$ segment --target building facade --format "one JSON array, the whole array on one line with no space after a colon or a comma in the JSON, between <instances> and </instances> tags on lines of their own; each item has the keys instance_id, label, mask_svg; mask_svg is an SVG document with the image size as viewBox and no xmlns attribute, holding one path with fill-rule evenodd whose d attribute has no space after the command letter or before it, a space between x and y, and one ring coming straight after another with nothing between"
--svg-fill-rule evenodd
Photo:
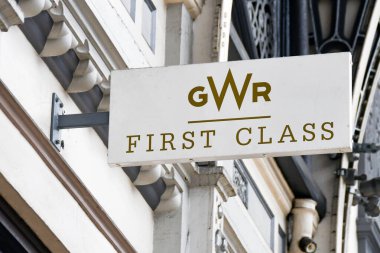
<instances>
[{"instance_id":1,"label":"building facade","mask_svg":"<svg viewBox=\"0 0 380 253\"><path fill-rule=\"evenodd\" d=\"M356 253L379 252L380 242L378 219L379 204L375 185L372 189L367 183L379 176L377 148L379 117L378 71L380 2L372 0L358 1L244 0L0 0L0 252L176 252L180 253L217 252L279 253L316 252ZM110 167L107 162L108 126L105 122L92 127L63 129L54 133L54 109L66 115L108 112L110 97L110 73L114 70L240 60L338 52L350 51L353 57L353 153L324 155L247 159L135 167Z\"/></svg>"}]
</instances>

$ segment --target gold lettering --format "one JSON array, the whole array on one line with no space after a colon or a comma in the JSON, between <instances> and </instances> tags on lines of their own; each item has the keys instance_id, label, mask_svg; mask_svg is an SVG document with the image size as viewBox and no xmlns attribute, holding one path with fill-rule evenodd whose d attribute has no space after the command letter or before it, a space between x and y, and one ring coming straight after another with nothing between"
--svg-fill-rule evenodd
<instances>
[{"instance_id":1,"label":"gold lettering","mask_svg":"<svg viewBox=\"0 0 380 253\"><path fill-rule=\"evenodd\" d=\"M137 143L138 142L136 141L140 141L140 135L129 135L131 136L126 136L128 140L128 151L127 149L126 153L133 153L135 152L131 149L133 148L131 147L136 148L137 144ZM137 140L133 140L132 138L137 138Z\"/></svg>"},{"instance_id":2,"label":"gold lettering","mask_svg":"<svg viewBox=\"0 0 380 253\"><path fill-rule=\"evenodd\" d=\"M194 146L194 141L186 136L190 134L191 137L194 138L194 131L186 131L188 132L183 133L183 140L189 142L190 144L190 146L186 146L184 142L182 145L182 149L192 149Z\"/></svg>"},{"instance_id":3,"label":"gold lettering","mask_svg":"<svg viewBox=\"0 0 380 253\"><path fill-rule=\"evenodd\" d=\"M152 148L152 137L155 135L153 134L147 134L148 140L148 150L147 148L146 152L153 152L154 150Z\"/></svg>"},{"instance_id":4,"label":"gold lettering","mask_svg":"<svg viewBox=\"0 0 380 253\"><path fill-rule=\"evenodd\" d=\"M231 70L229 68L229 70L224 83L221 91L220 94L218 92L212 76L208 76L207 78L214 98L217 106L218 110L220 110L228 88L230 85L236 101L239 109L240 109L247 90L252 74L252 73L247 74L241 91L239 92L232 74Z\"/></svg>"},{"instance_id":5,"label":"gold lettering","mask_svg":"<svg viewBox=\"0 0 380 253\"><path fill-rule=\"evenodd\" d=\"M282 140L286 137L290 137L291 138L290 142L297 142L297 140L295 139L291 129L289 125L286 125L282 134L280 141L277 142L280 143L284 143L284 140Z\"/></svg>"},{"instance_id":6,"label":"gold lettering","mask_svg":"<svg viewBox=\"0 0 380 253\"><path fill-rule=\"evenodd\" d=\"M321 139L324 140L331 140L334 136L334 132L332 130L334 126L334 123L332 122L324 122L321 127L323 131L329 133L329 136L327 137L323 134L321 135ZM331 129L326 129L325 127L326 125L330 125Z\"/></svg>"},{"instance_id":7,"label":"gold lettering","mask_svg":"<svg viewBox=\"0 0 380 253\"><path fill-rule=\"evenodd\" d=\"M201 130L201 135L203 138L203 134L206 134L206 146L205 144L204 148L211 148L212 146L210 144L210 134L211 132L214 137L215 135L215 130L203 130L202 132Z\"/></svg>"},{"instance_id":8,"label":"gold lettering","mask_svg":"<svg viewBox=\"0 0 380 253\"><path fill-rule=\"evenodd\" d=\"M173 142L174 138L174 134L170 133L161 133L162 139L162 149L161 147L160 151L165 151L169 149L166 148L166 144L170 144L171 150L176 150L176 148L174 146ZM168 135L170 138L168 141L166 138Z\"/></svg>"},{"instance_id":9,"label":"gold lettering","mask_svg":"<svg viewBox=\"0 0 380 253\"><path fill-rule=\"evenodd\" d=\"M267 127L263 126L262 127L258 127L259 130L260 128L260 142L259 140L258 144L271 144L272 142L272 138L270 137L268 141L264 141L264 129Z\"/></svg>"},{"instance_id":10,"label":"gold lettering","mask_svg":"<svg viewBox=\"0 0 380 253\"><path fill-rule=\"evenodd\" d=\"M240 141L240 138L239 138L241 131L246 130L250 135L251 133L251 128L242 128L238 130L236 134L236 140L239 145L243 146L247 145L251 143L251 138L247 138L249 139L245 142L244 143Z\"/></svg>"},{"instance_id":11,"label":"gold lettering","mask_svg":"<svg viewBox=\"0 0 380 253\"><path fill-rule=\"evenodd\" d=\"M312 130L316 129L315 128L315 123L308 123L303 126L303 131L306 133L311 135L311 137L307 138L306 134L303 135L303 141L313 141L315 138L315 134ZM306 127L310 126L313 129L309 129Z\"/></svg>"},{"instance_id":12,"label":"gold lettering","mask_svg":"<svg viewBox=\"0 0 380 253\"><path fill-rule=\"evenodd\" d=\"M205 88L206 87L198 86L196 87L195 87L189 92L188 96L188 100L190 104L196 107L200 107L204 105L208 102L208 95L204 93L199 94L198 97L199 101L195 101L194 98L195 93L199 91L199 92L203 92Z\"/></svg>"},{"instance_id":13,"label":"gold lettering","mask_svg":"<svg viewBox=\"0 0 380 253\"><path fill-rule=\"evenodd\" d=\"M266 102L271 101L269 94L271 90L271 87L269 83L265 82L256 82L258 83L253 83L253 88L252 101L254 102L258 102L258 97L263 97ZM259 91L259 88L264 88L264 90Z\"/></svg>"}]
</instances>

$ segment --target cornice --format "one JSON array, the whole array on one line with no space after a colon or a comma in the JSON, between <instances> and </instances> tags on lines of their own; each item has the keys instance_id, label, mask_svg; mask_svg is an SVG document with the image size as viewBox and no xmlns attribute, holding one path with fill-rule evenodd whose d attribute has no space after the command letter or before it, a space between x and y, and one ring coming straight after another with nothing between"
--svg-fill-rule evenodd
<instances>
[{"instance_id":1,"label":"cornice","mask_svg":"<svg viewBox=\"0 0 380 253\"><path fill-rule=\"evenodd\" d=\"M40 14L44 11L48 11L52 21L53 25L48 35L42 50L39 52L40 56L45 58L65 55L69 50L73 49L79 61L78 65L73 78L66 90L70 93L77 93L89 91L97 84L102 91L104 99L100 104L100 110L104 111L109 109L109 76L111 70L126 68L126 64L121 56L85 1L66 1L44 0L20 0L18 3L14 0L0 0L0 27L2 31L7 31L11 25L24 24L24 17L34 17Z\"/></svg>"}]
</instances>

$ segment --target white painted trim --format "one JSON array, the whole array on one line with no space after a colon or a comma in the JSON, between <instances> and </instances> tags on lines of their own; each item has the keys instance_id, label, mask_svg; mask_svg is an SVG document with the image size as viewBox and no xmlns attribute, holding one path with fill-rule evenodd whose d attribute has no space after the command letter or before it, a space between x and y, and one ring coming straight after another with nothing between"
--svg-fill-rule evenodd
<instances>
[{"instance_id":1,"label":"white painted trim","mask_svg":"<svg viewBox=\"0 0 380 253\"><path fill-rule=\"evenodd\" d=\"M152 0L157 10L156 35L156 51L154 54L141 34L141 25L142 19L141 15L142 1L136 1L136 15L133 21L125 7L120 0L109 0L99 1L89 0L87 1L79 1L77 5L79 7L78 12L83 10L90 11L95 18L97 19L99 24L108 38L113 44L113 46L127 64L128 68L139 68L157 66L164 66L165 48L165 36L166 14L166 6L162 0ZM88 23L90 20L86 19Z\"/></svg>"},{"instance_id":2,"label":"white painted trim","mask_svg":"<svg viewBox=\"0 0 380 253\"><path fill-rule=\"evenodd\" d=\"M103 77L108 78L112 69L123 69L127 67L127 64L122 55L119 53L120 51L109 37L101 25L99 20L98 20L85 1L79 1L63 0L63 4L66 22L80 43L84 45L86 38L89 42L89 50L92 59L99 70Z\"/></svg>"},{"instance_id":3,"label":"white painted trim","mask_svg":"<svg viewBox=\"0 0 380 253\"><path fill-rule=\"evenodd\" d=\"M218 36L217 43L218 47L218 57L217 61L219 62L223 62L228 61L228 56L229 46L230 36L231 16L233 0L222 0L220 11L220 14L218 18L218 26L216 27Z\"/></svg>"},{"instance_id":4,"label":"white painted trim","mask_svg":"<svg viewBox=\"0 0 380 253\"><path fill-rule=\"evenodd\" d=\"M230 197L227 202L222 203L223 213L239 239L241 243L248 253L249 252L272 253L272 251L269 247L260 233L259 229L256 226L249 215L244 206L238 197Z\"/></svg>"},{"instance_id":5,"label":"white painted trim","mask_svg":"<svg viewBox=\"0 0 380 253\"><path fill-rule=\"evenodd\" d=\"M253 160L259 165L260 164L263 166L258 166L258 170L261 175L265 181L269 186L270 191L272 192L272 196L275 196L276 200L282 211L285 216L291 211L292 207L292 202L294 198L294 195L288 184L282 174L277 164L273 158L263 158L261 159L257 159Z\"/></svg>"},{"instance_id":6,"label":"white painted trim","mask_svg":"<svg viewBox=\"0 0 380 253\"><path fill-rule=\"evenodd\" d=\"M338 197L337 202L337 206L335 211L337 215L335 221L335 245L332 246L332 248L335 248L335 253L343 253L343 245L344 241L342 241L346 238L343 238L344 222L345 216L344 218L345 209L347 208L351 208L351 206L347 207L345 207L346 201L345 203L346 195L346 185L343 177L341 175L338 180L338 188L336 193ZM347 154L343 154L342 158L341 167L342 168L348 168L349 162Z\"/></svg>"},{"instance_id":7,"label":"white painted trim","mask_svg":"<svg viewBox=\"0 0 380 253\"><path fill-rule=\"evenodd\" d=\"M267 158L258 158L256 159L245 159L243 160L246 167L251 176L264 199L272 212L275 218L275 227L274 232L277 232L276 224L279 224L284 231L286 231L286 218L289 213L292 206L292 202L294 198L294 195L281 186L281 179L275 175L267 171L269 171L274 169L266 159Z\"/></svg>"}]
</instances>

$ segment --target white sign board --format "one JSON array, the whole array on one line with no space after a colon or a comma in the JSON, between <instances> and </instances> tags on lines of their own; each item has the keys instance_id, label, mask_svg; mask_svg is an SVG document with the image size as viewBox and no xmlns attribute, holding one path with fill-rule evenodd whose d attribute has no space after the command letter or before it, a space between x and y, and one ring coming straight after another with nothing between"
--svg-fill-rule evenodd
<instances>
[{"instance_id":1,"label":"white sign board","mask_svg":"<svg viewBox=\"0 0 380 253\"><path fill-rule=\"evenodd\" d=\"M111 92L108 155L110 164L124 166L247 158L253 157L296 155L345 152L351 151L352 122L351 117L351 56L348 52L331 54L243 61L115 71L111 75Z\"/></svg>"}]
</instances>

